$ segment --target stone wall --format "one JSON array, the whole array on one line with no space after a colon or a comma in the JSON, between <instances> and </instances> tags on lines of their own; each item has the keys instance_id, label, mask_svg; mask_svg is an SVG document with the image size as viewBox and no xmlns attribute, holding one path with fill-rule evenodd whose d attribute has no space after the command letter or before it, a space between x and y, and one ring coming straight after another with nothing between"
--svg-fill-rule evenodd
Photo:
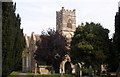
<instances>
[{"instance_id":1,"label":"stone wall","mask_svg":"<svg viewBox=\"0 0 120 77\"><path fill-rule=\"evenodd\" d=\"M70 10L64 9L64 8L63 6L61 10L56 12L56 31L57 31L61 34L68 39L67 41L69 45L68 45L67 49L69 50L70 49L70 45L71 39L74 35L74 33L76 29L76 12L74 8L74 10ZM66 53L65 58L60 64L60 73L66 73L65 70L66 72L65 65L68 61L69 62L72 70L71 72L74 73L75 71L74 66L71 62L70 56L67 54Z\"/></svg>"},{"instance_id":2,"label":"stone wall","mask_svg":"<svg viewBox=\"0 0 120 77\"><path fill-rule=\"evenodd\" d=\"M63 6L61 10L56 12L56 29L58 32L63 34L63 35L71 38L73 36L76 29L76 18L75 9L73 10L65 10Z\"/></svg>"},{"instance_id":3,"label":"stone wall","mask_svg":"<svg viewBox=\"0 0 120 77\"><path fill-rule=\"evenodd\" d=\"M22 54L22 71L25 72L31 72L35 70L35 64L36 62L34 58L34 54L37 48L36 43L36 41L40 40L40 36L35 34L36 33L32 32L31 36L29 36L25 35L26 45L26 46Z\"/></svg>"}]
</instances>

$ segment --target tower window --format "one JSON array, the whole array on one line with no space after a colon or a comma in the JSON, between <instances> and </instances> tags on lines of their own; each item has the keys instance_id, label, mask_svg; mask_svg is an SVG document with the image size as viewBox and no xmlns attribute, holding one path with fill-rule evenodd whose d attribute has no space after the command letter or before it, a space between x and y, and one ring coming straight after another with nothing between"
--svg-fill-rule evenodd
<instances>
[{"instance_id":1,"label":"tower window","mask_svg":"<svg viewBox=\"0 0 120 77\"><path fill-rule=\"evenodd\" d=\"M69 19L67 25L68 28L72 28L72 21L73 20Z\"/></svg>"}]
</instances>

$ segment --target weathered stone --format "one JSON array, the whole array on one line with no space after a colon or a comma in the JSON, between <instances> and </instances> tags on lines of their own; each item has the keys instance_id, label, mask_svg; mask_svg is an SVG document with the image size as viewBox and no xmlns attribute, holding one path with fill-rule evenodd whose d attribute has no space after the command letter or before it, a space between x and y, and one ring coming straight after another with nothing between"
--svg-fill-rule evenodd
<instances>
[{"instance_id":1,"label":"weathered stone","mask_svg":"<svg viewBox=\"0 0 120 77\"><path fill-rule=\"evenodd\" d=\"M94 77L94 71L92 67L93 66L89 66L89 71L88 69L89 77Z\"/></svg>"},{"instance_id":2,"label":"weathered stone","mask_svg":"<svg viewBox=\"0 0 120 77\"><path fill-rule=\"evenodd\" d=\"M65 48L70 49L70 45L71 39L73 36L76 29L76 18L75 9L71 11L72 10L65 10L63 6L61 10L56 12L56 31L57 31L69 40L66 41L68 42L68 46ZM65 66L66 62L70 62L71 67L71 71L72 70L74 66L71 62L70 56L67 54L65 55L65 59L61 62L60 67L60 73L64 73L68 71L65 69Z\"/></svg>"},{"instance_id":3,"label":"weathered stone","mask_svg":"<svg viewBox=\"0 0 120 77\"><path fill-rule=\"evenodd\" d=\"M104 64L102 64L101 67L101 73L106 73L107 71L107 66Z\"/></svg>"},{"instance_id":4,"label":"weathered stone","mask_svg":"<svg viewBox=\"0 0 120 77\"><path fill-rule=\"evenodd\" d=\"M56 30L64 36L68 38L69 39L71 39L71 36L72 38L76 29L76 19L75 8L73 11L69 10L65 10L63 6L61 10L56 12Z\"/></svg>"},{"instance_id":5,"label":"weathered stone","mask_svg":"<svg viewBox=\"0 0 120 77\"><path fill-rule=\"evenodd\" d=\"M26 46L23 52L22 53L22 71L25 72L35 72L35 65L34 52L35 52L37 48L36 43L36 41L40 40L40 36L35 34L36 33L32 32L31 36L29 36L25 35Z\"/></svg>"},{"instance_id":6,"label":"weathered stone","mask_svg":"<svg viewBox=\"0 0 120 77\"><path fill-rule=\"evenodd\" d=\"M77 65L76 63L75 70L75 77L82 77L82 64L78 63Z\"/></svg>"}]
</instances>

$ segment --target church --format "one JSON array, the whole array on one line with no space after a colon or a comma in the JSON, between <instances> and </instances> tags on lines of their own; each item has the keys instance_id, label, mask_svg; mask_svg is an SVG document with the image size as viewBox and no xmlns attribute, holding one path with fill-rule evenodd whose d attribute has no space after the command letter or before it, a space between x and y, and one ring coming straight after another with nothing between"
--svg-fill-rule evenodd
<instances>
[{"instance_id":1,"label":"church","mask_svg":"<svg viewBox=\"0 0 120 77\"><path fill-rule=\"evenodd\" d=\"M56 11L56 32L57 30L60 34L68 39L69 44L67 48L69 51L70 47L70 43L71 39L74 35L74 33L76 29L76 13L75 9L71 10L66 9L65 10L63 6L62 9L60 11ZM34 59L34 52L35 52L37 48L36 43L37 41L41 40L40 37L40 35L36 35L34 32L30 35L32 36L29 36L25 35L26 44L26 48L24 50L22 54L22 71L25 72L34 72L35 70L36 61ZM71 69L74 69L74 66L71 62L71 60L69 54L66 54L65 57L65 59L61 62L60 67L60 73L73 73L76 71L74 70L68 71L69 67L68 69L65 65L68 63L69 65L70 63ZM39 68L39 70L42 69L44 68ZM40 72L42 72L41 70Z\"/></svg>"}]
</instances>

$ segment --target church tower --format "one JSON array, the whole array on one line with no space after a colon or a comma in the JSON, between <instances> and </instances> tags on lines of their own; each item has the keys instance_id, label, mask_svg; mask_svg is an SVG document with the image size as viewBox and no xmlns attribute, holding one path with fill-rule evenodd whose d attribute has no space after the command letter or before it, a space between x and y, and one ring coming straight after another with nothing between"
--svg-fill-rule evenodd
<instances>
[{"instance_id":1,"label":"church tower","mask_svg":"<svg viewBox=\"0 0 120 77\"><path fill-rule=\"evenodd\" d=\"M68 38L69 39L71 39L71 36L72 38L76 29L76 18L75 9L71 10L65 10L63 6L61 10L56 12L56 30L64 36Z\"/></svg>"},{"instance_id":2,"label":"church tower","mask_svg":"<svg viewBox=\"0 0 120 77\"><path fill-rule=\"evenodd\" d=\"M76 18L75 9L71 10L66 10L68 9L65 10L63 6L61 10L56 12L56 31L57 31L61 34L63 34L61 35L67 38L68 45L66 46L68 50L70 49L70 45L71 39L73 36L76 29ZM71 73L72 72L73 74L74 70L69 70L68 72L68 69L74 69L74 67L71 61L69 54L69 52L64 56L64 60L60 63L60 73L69 73L70 72ZM71 67L67 68L65 66L67 62L70 66Z\"/></svg>"}]
</instances>

